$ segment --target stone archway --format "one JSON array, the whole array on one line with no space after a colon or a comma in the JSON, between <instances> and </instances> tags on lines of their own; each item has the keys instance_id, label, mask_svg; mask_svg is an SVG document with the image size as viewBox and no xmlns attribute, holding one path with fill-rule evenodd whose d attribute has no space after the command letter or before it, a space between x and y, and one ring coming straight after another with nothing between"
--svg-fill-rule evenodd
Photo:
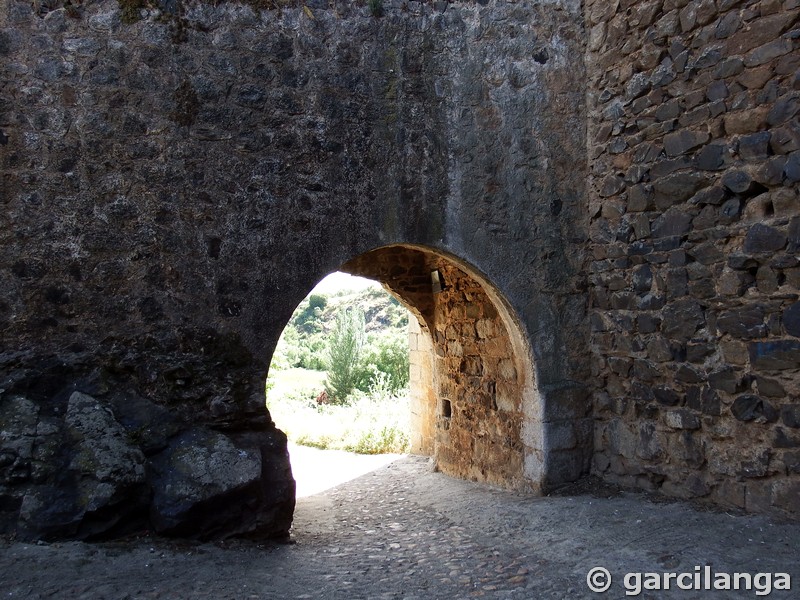
<instances>
[{"instance_id":1,"label":"stone archway","mask_svg":"<svg viewBox=\"0 0 800 600\"><path fill-rule=\"evenodd\" d=\"M438 470L453 476L520 489L540 490L543 454L535 442L542 438L528 433L542 427L539 421L540 406L529 344L499 291L473 268L455 257L422 246L392 245L367 252L345 263L341 271L377 280L402 301L418 320L410 333L413 451L434 456Z\"/></svg>"},{"instance_id":2,"label":"stone archway","mask_svg":"<svg viewBox=\"0 0 800 600\"><path fill-rule=\"evenodd\" d=\"M545 490L587 473L592 452L592 346L613 348L613 333L604 327L602 339L589 338L587 272L584 21L579 4L452 3L444 14L423 5L387 18L315 7L313 19L301 7L266 13L211 2L180 17L189 35L176 41L155 12L135 23L121 22L115 3L91 3L79 18L63 20L63 10L33 14L26 3L5 3L0 28L7 42L2 51L19 67L18 88L33 90L9 104L20 117L2 128L8 224L3 230L0 282L0 429L14 432L9 443L0 439L0 529L31 538L95 536L175 508L180 523L154 524L158 531L206 538L237 533L285 535L291 521L292 488L284 439L264 410L264 378L276 342L293 309L316 281L352 258L382 247L420 265L420 286L439 269L446 284L460 268L464 295L482 293L497 312L494 318L456 314L464 304L431 305L431 434L439 420L450 419L449 444L440 443L443 466L447 448L469 449L475 469L452 461L449 473ZM490 366L470 356L487 356L486 320L504 327L525 370L521 409L504 412L504 382L495 373L509 365L500 355ZM198 502L184 506L183 494L162 503L160 491L179 490L166 479L147 479L161 464L165 473L187 473ZM481 353L465 354L462 332L438 331L433 317L473 324ZM220 485L208 486L201 460L197 469L171 468L188 456L214 456ZM616 268L609 232L595 234L601 268ZM492 465L490 458L508 445L521 457L513 467ZM515 433L485 416L516 411ZM98 469L90 461L71 459L98 450L97 456L121 468ZM114 431L121 444L116 455L105 451L105 432ZM475 428L453 428L470 406ZM122 473L120 492L108 493L110 478ZM127 455L145 467L129 475ZM105 427L83 425L85 411Z\"/></svg>"}]
</instances>

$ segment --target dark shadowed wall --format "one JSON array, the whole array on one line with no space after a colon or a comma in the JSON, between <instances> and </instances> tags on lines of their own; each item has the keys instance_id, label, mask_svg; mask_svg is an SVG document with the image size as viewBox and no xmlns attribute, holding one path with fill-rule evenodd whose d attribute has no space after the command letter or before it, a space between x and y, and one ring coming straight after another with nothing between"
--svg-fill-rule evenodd
<instances>
[{"instance_id":1,"label":"dark shadowed wall","mask_svg":"<svg viewBox=\"0 0 800 600\"><path fill-rule=\"evenodd\" d=\"M0 230L0 334L3 386L2 515L32 535L98 535L146 513L159 530L186 534L194 521L201 535L214 536L226 526L211 516L220 497L239 507L228 518L243 530L286 531L292 496L283 442L264 409L263 382L275 342L296 305L321 277L368 250L396 243L420 244L460 258L495 286L518 319L537 373L540 446L547 448L549 435L573 435L569 448L546 453L536 483L545 488L587 472L591 448L584 422L590 416L584 276L586 169L582 16L577 2L419 4L415 2L388 3L381 18L351 4L260 12L237 4L180 3L176 14L121 9L114 0L52 10L13 0L3 4L0 37L2 67L2 226ZM190 472L200 459L228 466L242 452L242 481L220 478L190 507L164 494L175 469ZM136 468L99 474L97 460L131 455ZM120 431L113 453L95 431L105 426ZM48 508L53 489L61 490L58 511ZM152 431L163 411L168 430ZM201 447L197 462L185 457ZM279 517L264 515L277 504Z\"/></svg>"}]
</instances>

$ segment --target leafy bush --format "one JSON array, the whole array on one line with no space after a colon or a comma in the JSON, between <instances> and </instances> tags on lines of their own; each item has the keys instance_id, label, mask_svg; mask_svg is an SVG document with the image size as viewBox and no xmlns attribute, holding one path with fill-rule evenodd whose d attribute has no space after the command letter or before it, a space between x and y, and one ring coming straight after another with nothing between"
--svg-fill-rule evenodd
<instances>
[{"instance_id":1,"label":"leafy bush","mask_svg":"<svg viewBox=\"0 0 800 600\"><path fill-rule=\"evenodd\" d=\"M326 369L324 357L326 342L324 334L306 335L300 334L297 329L288 325L284 330L275 350L270 368L271 372L288 368L302 368L322 371Z\"/></svg>"},{"instance_id":2,"label":"leafy bush","mask_svg":"<svg viewBox=\"0 0 800 600\"><path fill-rule=\"evenodd\" d=\"M319 309L320 311L324 309L327 305L328 301L327 297L323 294L317 294L311 293L308 298L308 303L309 307L313 310Z\"/></svg>"},{"instance_id":3,"label":"leafy bush","mask_svg":"<svg viewBox=\"0 0 800 600\"><path fill-rule=\"evenodd\" d=\"M344 449L348 451L363 454L403 453L408 449L409 441L409 434L395 426L386 426L377 432L370 430L364 431L354 444L345 445Z\"/></svg>"},{"instance_id":4,"label":"leafy bush","mask_svg":"<svg viewBox=\"0 0 800 600\"><path fill-rule=\"evenodd\" d=\"M369 373L369 377L366 388L360 387L363 391L368 392L379 381L387 393L397 393L408 386L409 380L409 355L407 339L405 335L398 335L390 336L386 335L375 340L367 347L363 361L366 366L365 370Z\"/></svg>"}]
</instances>

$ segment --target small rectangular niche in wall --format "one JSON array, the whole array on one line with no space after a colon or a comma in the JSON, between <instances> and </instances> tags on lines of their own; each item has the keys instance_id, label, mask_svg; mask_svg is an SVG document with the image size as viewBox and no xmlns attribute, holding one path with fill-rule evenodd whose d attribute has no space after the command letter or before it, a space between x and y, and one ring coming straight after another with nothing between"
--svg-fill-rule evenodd
<instances>
[{"instance_id":1,"label":"small rectangular niche in wall","mask_svg":"<svg viewBox=\"0 0 800 600\"><path fill-rule=\"evenodd\" d=\"M441 415L446 418L451 418L452 414L451 403L448 399L442 399L441 404Z\"/></svg>"}]
</instances>

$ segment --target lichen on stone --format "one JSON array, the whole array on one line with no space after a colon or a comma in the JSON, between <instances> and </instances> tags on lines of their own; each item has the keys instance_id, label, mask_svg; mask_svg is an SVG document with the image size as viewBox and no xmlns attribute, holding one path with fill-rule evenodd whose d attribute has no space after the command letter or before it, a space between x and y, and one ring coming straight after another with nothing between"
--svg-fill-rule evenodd
<instances>
[{"instance_id":1,"label":"lichen on stone","mask_svg":"<svg viewBox=\"0 0 800 600\"><path fill-rule=\"evenodd\" d=\"M149 7L150 3L146 0L118 0L121 13L121 19L123 23L130 24L134 23L140 20L141 16L141 10Z\"/></svg>"}]
</instances>

